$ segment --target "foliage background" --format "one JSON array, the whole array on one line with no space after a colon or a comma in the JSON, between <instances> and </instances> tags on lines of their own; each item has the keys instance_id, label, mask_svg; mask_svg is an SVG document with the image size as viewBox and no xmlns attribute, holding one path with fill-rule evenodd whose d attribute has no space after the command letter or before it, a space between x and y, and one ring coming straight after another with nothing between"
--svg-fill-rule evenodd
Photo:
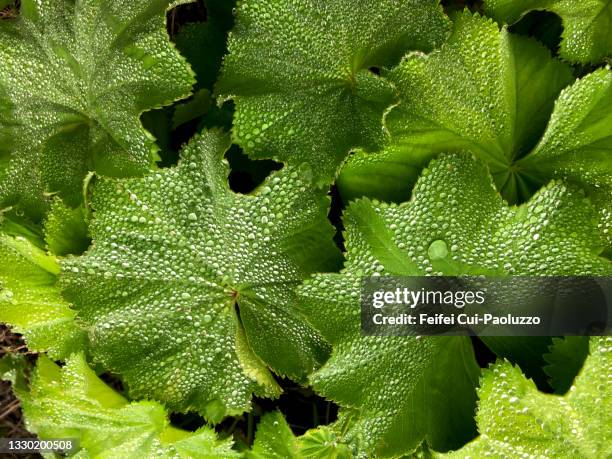
<instances>
[{"instance_id":1,"label":"foliage background","mask_svg":"<svg viewBox=\"0 0 612 459\"><path fill-rule=\"evenodd\" d=\"M199 91L187 101L183 101L172 106L143 113L142 121L145 126L156 138L160 148L161 166L166 167L177 164L180 147L202 128L216 126L231 128L232 103L227 103L220 109L212 103L206 91L210 91L216 78L211 78L219 69L221 58L226 50L212 45L206 59L201 61L197 51L189 47L190 40L207 40L191 25L209 21L206 5L200 0L198 2L179 6L168 12L167 23L168 32L191 63L197 74L210 76L199 80L196 87ZM277 401L256 397L253 412L224 421L215 428L222 437L233 437L238 444L252 445L255 433L255 428L263 413L278 410L284 414L294 433L299 436L310 428L331 423L337 418L338 408L335 404L316 395L311 389L303 388L287 379L278 379L284 393ZM231 188L238 192L250 192L272 171L281 168L279 164L269 160L257 161L250 160L235 144L227 155L231 170L229 178ZM531 12L511 28L511 31L535 37L555 54L559 48L563 29L559 17L550 12ZM11 393L9 383L0 381L0 437L19 437L30 436L23 426L18 402ZM12 333L4 326L0 326L0 358L9 353L25 353L30 364L35 361L35 356L29 353L19 336ZM336 242L343 249L342 227L340 216L344 205L334 185L331 190L332 204L329 219L337 227ZM204 419L196 414L172 414L173 425L189 430L195 430L204 424ZM442 4L447 12L460 11L466 7L473 11L482 11L482 1L444 0ZM478 363L483 368L495 361L495 355L477 338L473 342ZM217 19L216 33L223 34L232 27L231 6L230 1ZM19 7L19 3L0 2L3 17L11 17ZM535 378L540 391L552 393L553 389L542 375ZM118 390L123 390L120 380L109 374L103 374L102 379ZM575 67L575 76L579 77L589 73L596 67L589 64ZM188 105L180 124L176 124L176 113Z\"/></svg>"}]
</instances>

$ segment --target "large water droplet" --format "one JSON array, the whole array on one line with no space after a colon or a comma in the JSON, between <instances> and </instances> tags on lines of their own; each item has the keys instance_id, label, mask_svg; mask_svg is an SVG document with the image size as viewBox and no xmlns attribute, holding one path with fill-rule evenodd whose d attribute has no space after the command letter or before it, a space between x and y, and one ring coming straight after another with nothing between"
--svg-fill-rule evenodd
<instances>
[{"instance_id":1,"label":"large water droplet","mask_svg":"<svg viewBox=\"0 0 612 459\"><path fill-rule=\"evenodd\" d=\"M438 260L446 258L448 254L448 248L446 242L442 240L434 240L430 245L428 249L428 255L430 260Z\"/></svg>"}]
</instances>

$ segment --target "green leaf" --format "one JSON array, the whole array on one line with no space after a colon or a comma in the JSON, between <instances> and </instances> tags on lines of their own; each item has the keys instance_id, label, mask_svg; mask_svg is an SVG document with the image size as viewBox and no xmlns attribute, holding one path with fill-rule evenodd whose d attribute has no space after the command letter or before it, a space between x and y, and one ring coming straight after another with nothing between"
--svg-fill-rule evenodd
<instances>
[{"instance_id":1,"label":"green leaf","mask_svg":"<svg viewBox=\"0 0 612 459\"><path fill-rule=\"evenodd\" d=\"M589 190L590 197L593 203L599 211L600 215L600 219L598 226L605 245L604 254L608 259L612 259L612 201L610 198L610 192L608 187L604 188L596 188Z\"/></svg>"},{"instance_id":2,"label":"green leaf","mask_svg":"<svg viewBox=\"0 0 612 459\"><path fill-rule=\"evenodd\" d=\"M432 153L426 149L388 145L382 150L372 154L360 149L353 152L341 169L337 181L339 191L344 202L348 202L365 196L391 202L401 202L409 199L413 188L422 170L432 158Z\"/></svg>"},{"instance_id":3,"label":"green leaf","mask_svg":"<svg viewBox=\"0 0 612 459\"><path fill-rule=\"evenodd\" d=\"M85 334L75 322L75 313L62 297L58 284L59 265L55 257L47 254L23 236L12 236L0 231L0 321L10 324L14 331L24 335L28 348L35 352L48 352L54 359L62 359L71 353L83 348L85 341Z\"/></svg>"},{"instance_id":4,"label":"green leaf","mask_svg":"<svg viewBox=\"0 0 612 459\"><path fill-rule=\"evenodd\" d=\"M178 148L174 144L175 138L184 139L188 131L199 132L205 128L219 127L229 130L231 126L232 112L230 106L218 107L212 95L212 91L219 74L223 55L227 52L227 35L233 24L233 16L232 11L235 5L235 0L207 0L206 5L206 22L191 23L183 24L174 38L177 48L190 64L196 76L195 93L187 99L171 106L145 113L141 119L143 124L156 138L162 165L174 164L179 155ZM171 27L180 20L181 15L171 11ZM194 122L187 126L182 126L190 122Z\"/></svg>"},{"instance_id":5,"label":"green leaf","mask_svg":"<svg viewBox=\"0 0 612 459\"><path fill-rule=\"evenodd\" d=\"M328 347L317 332L302 318L293 288L314 271L336 268L339 256L333 242L333 229L326 218L329 202L324 190L312 191L307 167L286 168L272 175L251 195L234 194L227 184L228 166L223 157L229 145L229 138L206 130L186 147L179 165L142 178L122 180L103 179L96 185L92 204L95 211L90 227L93 245L83 257L68 260L64 266L66 294L74 303L80 317L88 326L93 356L107 368L122 375L134 397L152 397L179 411L198 410L211 422L219 422L223 416L249 410L251 395L277 396L280 390L268 370L301 381L328 356Z\"/></svg>"},{"instance_id":6,"label":"green leaf","mask_svg":"<svg viewBox=\"0 0 612 459\"><path fill-rule=\"evenodd\" d=\"M143 111L162 106L188 95L194 80L191 70L169 41L165 29L165 13L170 0L155 0L147 2L93 0L88 2L23 0L19 19L0 22L0 119L0 137L8 136L9 144L4 155L10 154L10 159L0 179L0 205L18 202L34 217L39 217L45 206L44 192L59 193L70 206L81 202L81 184L87 172L93 170L105 175L122 176L142 174L148 170L154 158L155 144L151 135L142 128L139 118Z\"/></svg>"},{"instance_id":7,"label":"green leaf","mask_svg":"<svg viewBox=\"0 0 612 459\"><path fill-rule=\"evenodd\" d=\"M609 376L612 366L609 337L592 337L590 343L590 354L570 391L564 397L539 392L533 383L522 375L519 369L506 362L499 362L484 372L479 391L480 400L477 416L480 436L460 450L440 457L520 457L527 455L535 457L594 458L610 457L612 453L611 429L612 423L611 411L604 408L612 404L612 393L609 382Z\"/></svg>"},{"instance_id":8,"label":"green leaf","mask_svg":"<svg viewBox=\"0 0 612 459\"><path fill-rule=\"evenodd\" d=\"M338 183L345 201L366 195L386 200L400 201L408 197L421 169L435 155L446 151L469 150L487 163L504 198L513 203L526 200L540 187L554 177L576 182L586 190L601 213L601 233L607 247L612 247L612 222L609 195L612 191L612 113L608 108L612 102L612 71L602 68L561 90L572 79L569 67L551 58L546 49L531 39L509 34L505 28L500 33L494 23L466 12L457 19L452 36L442 48L429 55L411 54L388 75L401 92L401 103L387 114L386 123L392 139L381 152L374 154L358 151L343 168Z\"/></svg>"},{"instance_id":9,"label":"green leaf","mask_svg":"<svg viewBox=\"0 0 612 459\"><path fill-rule=\"evenodd\" d=\"M348 447L339 440L337 431L337 425L321 426L311 429L301 436L296 438L284 417L280 412L276 411L265 414L258 425L253 448L245 453L246 459L349 459L353 457Z\"/></svg>"},{"instance_id":10,"label":"green leaf","mask_svg":"<svg viewBox=\"0 0 612 459\"><path fill-rule=\"evenodd\" d=\"M233 134L235 140L252 158L268 158L291 163L308 162L313 168L316 183L331 183L338 167L352 147L377 148L383 139L381 123L383 111L397 99L392 85L368 69L392 65L408 50L417 49L429 51L445 39L449 23L436 0L406 2L398 0L348 2L340 0L331 0L324 3L307 0L294 1L246 0L239 3L235 26L229 37L229 53L225 58L222 74L216 89L222 99L233 99L236 105Z\"/></svg>"},{"instance_id":11,"label":"green leaf","mask_svg":"<svg viewBox=\"0 0 612 459\"><path fill-rule=\"evenodd\" d=\"M20 236L26 239L38 248L45 249L44 232L40 225L31 221L24 214L9 207L9 208L0 211L0 228L2 233L12 236Z\"/></svg>"},{"instance_id":12,"label":"green leaf","mask_svg":"<svg viewBox=\"0 0 612 459\"><path fill-rule=\"evenodd\" d=\"M21 376L26 370L27 362L24 354L20 353L12 353L8 352L0 360L0 381L5 381L10 382L13 386L13 388L20 387L24 387L25 380Z\"/></svg>"},{"instance_id":13,"label":"green leaf","mask_svg":"<svg viewBox=\"0 0 612 459\"><path fill-rule=\"evenodd\" d=\"M129 402L99 379L89 367L81 354L75 354L67 362L66 366L61 368L43 355L39 357L36 368L29 390L15 389L20 400L28 429L42 439L70 438L78 440L78 457L183 458L219 459L226 458L238 458L239 454L231 449L231 441L218 441L213 429L204 426L195 432L189 432L178 429L169 424L168 415L162 405L151 401Z\"/></svg>"},{"instance_id":14,"label":"green leaf","mask_svg":"<svg viewBox=\"0 0 612 459\"><path fill-rule=\"evenodd\" d=\"M67 206L59 199L55 199L52 203L44 225L45 237L45 241L50 252L59 256L65 256L69 254L81 254L86 250L90 243L87 224L85 220L85 211L82 206L74 209Z\"/></svg>"},{"instance_id":15,"label":"green leaf","mask_svg":"<svg viewBox=\"0 0 612 459\"><path fill-rule=\"evenodd\" d=\"M588 337L578 336L568 336L561 338L552 338L553 343L550 347L550 352L544 355L544 360L549 364L544 367L544 371L550 378L550 384L558 394L564 394L570 389L575 377L580 370L589 352L589 341Z\"/></svg>"},{"instance_id":16,"label":"green leaf","mask_svg":"<svg viewBox=\"0 0 612 459\"><path fill-rule=\"evenodd\" d=\"M527 377L534 380L539 387L546 388L549 384L549 378L543 368L546 364L545 355L549 352L549 348L552 343L552 338L547 336L521 337L489 336L479 338L486 344L486 346L495 353L498 358L506 359L514 363L518 363Z\"/></svg>"},{"instance_id":17,"label":"green leaf","mask_svg":"<svg viewBox=\"0 0 612 459\"><path fill-rule=\"evenodd\" d=\"M584 0L580 1L568 0L484 0L484 12L500 22L512 24L516 22L529 12L535 10L545 10L555 13L561 18L564 28L561 45L560 53L562 57L572 62L584 64L601 62L604 58L612 56L612 3L607 0Z\"/></svg>"},{"instance_id":18,"label":"green leaf","mask_svg":"<svg viewBox=\"0 0 612 459\"><path fill-rule=\"evenodd\" d=\"M552 182L521 207L508 207L496 191L485 164L466 154L443 155L431 163L417 183L411 201L400 205L377 203L365 199L351 204L343 217L347 254L346 270L339 274L317 274L300 289L308 319L334 347L330 360L310 378L316 390L344 407L357 410L357 419L348 430L347 441L361 445L370 454L393 457L411 452L424 440L436 450L458 447L474 433L471 421L475 400L474 388L479 371L469 339L461 337L370 337L360 335L360 297L362 276L415 273L450 274L498 272L519 275L549 275L610 274L610 264L597 255L599 236L593 223L595 212L582 193L561 182Z\"/></svg>"},{"instance_id":19,"label":"green leaf","mask_svg":"<svg viewBox=\"0 0 612 459\"><path fill-rule=\"evenodd\" d=\"M563 91L557 100L545 133L541 140L531 153L519 162L517 166L529 169L532 174L546 176L556 175L566 177L578 182L583 181L597 187L612 186L612 163L609 158L612 147L612 111L609 107L612 103L612 72L608 69L600 69L587 75Z\"/></svg>"},{"instance_id":20,"label":"green leaf","mask_svg":"<svg viewBox=\"0 0 612 459\"><path fill-rule=\"evenodd\" d=\"M573 85L562 91L556 102L546 131L538 144L530 154L518 161L517 167L523 169L540 181L552 176L571 180L604 191L608 197L612 189L612 109L612 71L608 69L600 69L576 81Z\"/></svg>"},{"instance_id":21,"label":"green leaf","mask_svg":"<svg viewBox=\"0 0 612 459\"><path fill-rule=\"evenodd\" d=\"M563 91L557 100L546 131L538 144L530 154L518 161L517 167L525 170L538 181L545 180L549 177L558 177L579 183L583 186L600 213L599 228L608 253L612 252L612 202L610 198L612 191L612 112L612 71L607 68L597 70L581 79Z\"/></svg>"},{"instance_id":22,"label":"green leaf","mask_svg":"<svg viewBox=\"0 0 612 459\"><path fill-rule=\"evenodd\" d=\"M341 441L341 436L337 429L337 425L333 424L329 426L324 425L308 431L303 435L298 438L299 449L302 457L305 459L350 459L354 457L348 446Z\"/></svg>"},{"instance_id":23,"label":"green leaf","mask_svg":"<svg viewBox=\"0 0 612 459\"><path fill-rule=\"evenodd\" d=\"M339 182L343 196L346 200L365 195L385 199L406 196L423 166L433 157L441 152L469 150L484 160L490 168L498 188L506 199L512 202L528 199L533 192L552 177L563 176L564 172L535 159L528 165L520 160L533 149L541 137L552 114L555 100L564 86L572 81L571 68L550 57L548 50L534 40L509 33L505 28L499 31L495 23L466 11L456 19L451 37L441 48L428 55L411 53L387 75L400 91L400 103L387 114L385 122L391 136L390 141L380 154L357 153L342 170ZM610 165L599 154L591 156L588 150L563 160L571 161L577 170L588 161L607 171L609 183ZM568 119L574 115L558 102L553 117ZM576 179L587 183L600 183L601 179L583 171ZM535 176L533 162L547 169L546 173ZM555 133L549 130L546 135Z\"/></svg>"},{"instance_id":24,"label":"green leaf","mask_svg":"<svg viewBox=\"0 0 612 459\"><path fill-rule=\"evenodd\" d=\"M266 414L262 417L258 425L253 448L245 454L246 459L301 459L298 449L298 443L296 438L290 428L283 415L279 411L274 411Z\"/></svg>"}]
</instances>

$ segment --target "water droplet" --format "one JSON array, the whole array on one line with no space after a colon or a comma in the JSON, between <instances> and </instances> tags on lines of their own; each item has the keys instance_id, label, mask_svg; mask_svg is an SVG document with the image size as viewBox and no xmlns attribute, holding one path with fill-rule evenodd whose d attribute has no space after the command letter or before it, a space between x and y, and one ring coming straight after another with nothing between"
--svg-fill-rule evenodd
<instances>
[{"instance_id":1,"label":"water droplet","mask_svg":"<svg viewBox=\"0 0 612 459\"><path fill-rule=\"evenodd\" d=\"M431 260L437 260L444 259L448 254L448 248L446 242L442 240L436 240L431 243L428 249L428 255Z\"/></svg>"}]
</instances>

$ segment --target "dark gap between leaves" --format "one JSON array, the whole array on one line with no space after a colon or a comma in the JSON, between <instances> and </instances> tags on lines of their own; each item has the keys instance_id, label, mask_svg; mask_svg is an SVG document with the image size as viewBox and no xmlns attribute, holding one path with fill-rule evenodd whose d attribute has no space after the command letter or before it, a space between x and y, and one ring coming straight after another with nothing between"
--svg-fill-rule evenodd
<instances>
[{"instance_id":1,"label":"dark gap between leaves","mask_svg":"<svg viewBox=\"0 0 612 459\"><path fill-rule=\"evenodd\" d=\"M496 361L496 354L491 351L478 337L474 336L470 336L474 350L476 360L478 364L481 368L485 368Z\"/></svg>"},{"instance_id":2,"label":"dark gap between leaves","mask_svg":"<svg viewBox=\"0 0 612 459\"><path fill-rule=\"evenodd\" d=\"M440 2L446 14L450 14L454 11L460 11L467 8L471 11L476 12L482 12L482 8L484 0L443 0Z\"/></svg>"},{"instance_id":3,"label":"dark gap between leaves","mask_svg":"<svg viewBox=\"0 0 612 459\"><path fill-rule=\"evenodd\" d=\"M330 209L328 214L328 218L336 230L334 237L334 241L338 248L343 252L345 251L343 232L344 228L342 220L342 216L344 209L344 205L337 187L334 183L330 190L331 204Z\"/></svg>"},{"instance_id":4,"label":"dark gap between leaves","mask_svg":"<svg viewBox=\"0 0 612 459\"><path fill-rule=\"evenodd\" d=\"M116 391L125 396L126 389L122 381L119 376L108 372L106 372L99 375L99 378Z\"/></svg>"},{"instance_id":5,"label":"dark gap between leaves","mask_svg":"<svg viewBox=\"0 0 612 459\"><path fill-rule=\"evenodd\" d=\"M558 52L561 40L561 36L563 29L561 18L556 14L546 11L540 11L536 10L528 13L515 24L509 27L509 32L531 37L537 40L547 47L553 56Z\"/></svg>"},{"instance_id":6,"label":"dark gap between leaves","mask_svg":"<svg viewBox=\"0 0 612 459\"><path fill-rule=\"evenodd\" d=\"M251 192L257 188L273 171L280 170L283 166L282 164L271 160L251 160L237 145L233 145L226 154L226 158L230 165L229 183L230 187L234 192L246 194Z\"/></svg>"},{"instance_id":7,"label":"dark gap between leaves","mask_svg":"<svg viewBox=\"0 0 612 459\"><path fill-rule=\"evenodd\" d=\"M300 436L310 429L323 425L331 424L337 420L338 408L336 404L316 395L312 389L302 387L288 379L275 376L275 380L282 388L283 392L278 399L274 400L257 397L253 398L252 404L253 408L251 413L245 413L241 416L228 418L216 426L215 429L223 439L233 435L238 444L242 443L251 446L253 442L256 429L262 416L266 413L274 411L280 411L287 421L291 429L296 436ZM181 415L170 419L180 422L192 429L202 425L203 419L197 420L192 416Z\"/></svg>"},{"instance_id":8,"label":"dark gap between leaves","mask_svg":"<svg viewBox=\"0 0 612 459\"><path fill-rule=\"evenodd\" d=\"M197 0L196 2L180 5L168 11L166 15L167 32L172 39L175 36L183 25L195 22L206 22L208 14L207 16L206 8L202 0Z\"/></svg>"}]
</instances>

